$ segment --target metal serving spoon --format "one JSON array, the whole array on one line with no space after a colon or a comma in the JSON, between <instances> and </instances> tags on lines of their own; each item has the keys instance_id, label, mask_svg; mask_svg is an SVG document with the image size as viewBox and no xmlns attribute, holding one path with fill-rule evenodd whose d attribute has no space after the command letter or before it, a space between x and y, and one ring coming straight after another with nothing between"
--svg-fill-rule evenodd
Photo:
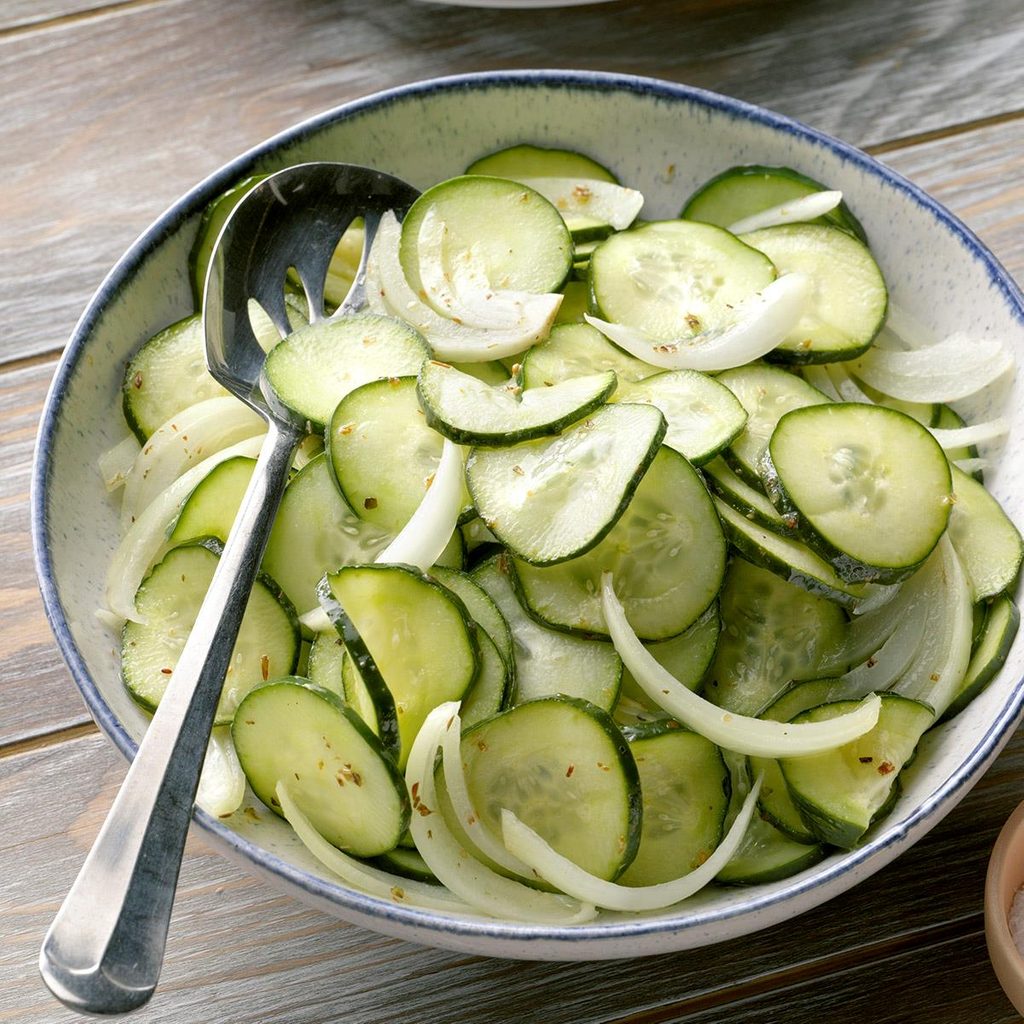
<instances>
[{"instance_id":1,"label":"metal serving spoon","mask_svg":"<svg viewBox=\"0 0 1024 1024\"><path fill-rule=\"evenodd\" d=\"M76 1011L94 1014L124 1014L148 1002L159 978L181 859L201 769L222 685L247 601L287 479L295 447L306 431L304 422L279 402L262 375L265 353L256 340L249 318L250 298L263 307L283 337L291 332L284 297L285 274L294 267L306 292L312 322L324 320L324 285L330 258L342 233L356 216L364 215L366 226L363 257L354 286L335 318L363 307L366 258L382 214L390 209L402 217L419 193L397 178L364 167L334 163L309 163L282 170L259 182L232 212L220 234L208 272L203 309L207 365L215 380L266 419L269 432L207 595L163 697L97 839L43 943L39 965L45 983L59 1000Z\"/></svg>"}]
</instances>

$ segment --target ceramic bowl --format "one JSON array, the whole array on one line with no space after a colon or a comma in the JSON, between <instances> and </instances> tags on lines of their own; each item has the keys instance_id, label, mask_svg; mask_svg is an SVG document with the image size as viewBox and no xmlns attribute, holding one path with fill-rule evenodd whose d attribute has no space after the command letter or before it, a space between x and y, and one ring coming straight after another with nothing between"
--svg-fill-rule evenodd
<instances>
[{"instance_id":1,"label":"ceramic bowl","mask_svg":"<svg viewBox=\"0 0 1024 1024\"><path fill-rule=\"evenodd\" d=\"M523 140L591 153L646 196L645 218L675 217L694 187L733 164L787 165L843 191L865 228L890 287L893 307L938 337L953 331L1004 338L1024 354L1024 300L1015 284L969 230L922 191L863 153L797 122L735 100L673 84L615 74L543 71L464 75L405 86L344 105L286 131L225 166L174 204L126 253L103 283L76 328L57 372L43 417L34 476L32 520L42 592L52 627L76 682L101 729L130 757L147 721L120 686L116 640L93 614L101 604L104 575L118 536L116 503L105 493L96 465L98 456L125 435L118 393L125 359L148 335L192 311L187 265L202 208L233 182L258 169L267 170L314 158L374 165L422 187L456 174L482 154ZM1020 719L1024 687L1024 641L1016 643L1000 676L959 717L928 734L895 808L856 851L836 854L795 877L747 889L711 888L669 911L633 916L606 914L581 927L555 928L403 908L348 890L319 867L284 824L267 813L216 820L198 812L196 818L211 840L243 866L324 910L382 933L477 954L540 959L589 959L634 956L703 945L761 929L820 904L872 874L925 834L961 799L989 765ZM989 485L1012 516L1024 522L1023 431L1019 414ZM1020 382L987 400L1012 410L1023 406Z\"/></svg>"}]
</instances>

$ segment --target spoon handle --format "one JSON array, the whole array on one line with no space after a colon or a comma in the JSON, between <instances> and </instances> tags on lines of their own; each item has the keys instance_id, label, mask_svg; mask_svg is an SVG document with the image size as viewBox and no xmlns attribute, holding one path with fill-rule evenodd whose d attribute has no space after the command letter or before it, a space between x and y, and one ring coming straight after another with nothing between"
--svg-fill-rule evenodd
<instances>
[{"instance_id":1,"label":"spoon handle","mask_svg":"<svg viewBox=\"0 0 1024 1024\"><path fill-rule=\"evenodd\" d=\"M43 942L39 960L43 979L55 996L74 1011L95 1014L126 1013L143 1005L152 995L159 977L178 874L199 777L222 686L249 595L285 485L299 433L297 428L271 422L254 473L204 602L163 697L95 843Z\"/></svg>"}]
</instances>

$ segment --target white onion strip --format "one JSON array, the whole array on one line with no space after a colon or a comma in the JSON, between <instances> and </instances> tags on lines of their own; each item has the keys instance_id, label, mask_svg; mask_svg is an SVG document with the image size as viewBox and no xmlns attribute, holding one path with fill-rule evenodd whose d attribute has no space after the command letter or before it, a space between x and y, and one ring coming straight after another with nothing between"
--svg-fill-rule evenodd
<instances>
[{"instance_id":1,"label":"white onion strip","mask_svg":"<svg viewBox=\"0 0 1024 1024\"><path fill-rule=\"evenodd\" d=\"M266 423L261 416L232 396L221 396L201 401L178 412L157 429L142 448L125 483L121 517L122 530L132 522L152 500L191 466L212 454L247 438L266 432Z\"/></svg>"},{"instance_id":2,"label":"white onion strip","mask_svg":"<svg viewBox=\"0 0 1024 1024\"><path fill-rule=\"evenodd\" d=\"M196 804L215 817L226 817L238 809L244 800L246 780L231 737L230 726L221 726L213 729L209 740L195 800Z\"/></svg>"},{"instance_id":3,"label":"white onion strip","mask_svg":"<svg viewBox=\"0 0 1024 1024\"><path fill-rule=\"evenodd\" d=\"M488 361L516 354L547 337L561 300L561 295L554 296L550 303L550 314L516 328L504 330L471 328L444 317L420 299L407 282L399 258L401 225L390 210L382 217L367 265L366 284L367 301L372 310L403 319L423 334L437 358L451 362L471 362Z\"/></svg>"},{"instance_id":4,"label":"white onion strip","mask_svg":"<svg viewBox=\"0 0 1024 1024\"><path fill-rule=\"evenodd\" d=\"M500 839L485 826L472 802L468 789L461 756L461 723L459 714L454 714L450 724L444 731L442 739L443 772L447 791L454 812L467 836L479 851L502 868L522 876L529 877L533 874L530 866L510 854Z\"/></svg>"},{"instance_id":5,"label":"white onion strip","mask_svg":"<svg viewBox=\"0 0 1024 1024\"><path fill-rule=\"evenodd\" d=\"M979 472L984 472L990 470L993 466L992 460L985 458L966 458L953 461L957 468L969 475Z\"/></svg>"},{"instance_id":6,"label":"white onion strip","mask_svg":"<svg viewBox=\"0 0 1024 1024\"><path fill-rule=\"evenodd\" d=\"M450 541L462 508L464 469L462 448L446 438L443 443L442 455L429 488L413 514L399 533L377 557L376 562L402 563L415 566L425 571L437 561Z\"/></svg>"},{"instance_id":7,"label":"white onion strip","mask_svg":"<svg viewBox=\"0 0 1024 1024\"><path fill-rule=\"evenodd\" d=\"M454 912L465 912L469 909L464 902L436 885L403 878L375 868L346 854L328 842L316 829L294 802L284 782L278 781L275 792L286 820L312 855L325 867L354 887L370 895L401 905L410 905L426 909Z\"/></svg>"},{"instance_id":8,"label":"white onion strip","mask_svg":"<svg viewBox=\"0 0 1024 1024\"><path fill-rule=\"evenodd\" d=\"M159 555L181 506L195 488L217 465L235 456L258 457L263 444L263 435L247 439L220 451L188 470L155 498L129 528L114 553L109 566L106 583L106 599L109 610L120 618L143 622L135 606L135 595L147 571Z\"/></svg>"},{"instance_id":9,"label":"white onion strip","mask_svg":"<svg viewBox=\"0 0 1024 1024\"><path fill-rule=\"evenodd\" d=\"M789 273L775 280L765 288L737 305L728 324L690 337L666 343L653 338L642 330L624 325L611 323L585 313L584 319L629 353L653 365L667 369L691 369L705 371L717 371L739 366L761 357L776 347L797 325L804 311L811 287L809 277L800 273Z\"/></svg>"},{"instance_id":10,"label":"white onion strip","mask_svg":"<svg viewBox=\"0 0 1024 1024\"><path fill-rule=\"evenodd\" d=\"M949 429L932 428L931 432L939 442L943 450L947 451L961 447L965 447L992 442L1003 438L1009 433L1009 423L1003 416L995 419L965 427Z\"/></svg>"},{"instance_id":11,"label":"white onion strip","mask_svg":"<svg viewBox=\"0 0 1024 1024\"><path fill-rule=\"evenodd\" d=\"M333 632L335 627L325 611L319 605L303 614L299 615L300 626L312 633Z\"/></svg>"},{"instance_id":12,"label":"white onion strip","mask_svg":"<svg viewBox=\"0 0 1024 1024\"><path fill-rule=\"evenodd\" d=\"M607 909L630 912L664 909L690 897L712 881L725 866L739 848L755 809L763 778L759 775L726 836L707 860L694 870L678 878L652 885L631 887L605 880L588 872L556 851L544 839L507 809L502 809L501 820L505 844L512 853L530 865L546 881L582 901L586 901Z\"/></svg>"},{"instance_id":13,"label":"white onion strip","mask_svg":"<svg viewBox=\"0 0 1024 1024\"><path fill-rule=\"evenodd\" d=\"M825 366L812 364L800 368L805 380L828 397L834 401L843 401Z\"/></svg>"},{"instance_id":14,"label":"white onion strip","mask_svg":"<svg viewBox=\"0 0 1024 1024\"><path fill-rule=\"evenodd\" d=\"M139 454L141 447L135 435L130 435L101 455L98 460L98 467L106 489L109 493L124 484Z\"/></svg>"},{"instance_id":15,"label":"white onion strip","mask_svg":"<svg viewBox=\"0 0 1024 1024\"><path fill-rule=\"evenodd\" d=\"M418 851L436 877L450 890L475 908L494 916L538 923L566 925L582 923L596 916L596 908L563 895L543 892L497 874L475 859L452 834L439 810L434 779L434 762L445 729L450 727L459 707L458 702L448 702L438 706L428 715L413 744L406 767L406 778L413 804L410 829Z\"/></svg>"},{"instance_id":16,"label":"white onion strip","mask_svg":"<svg viewBox=\"0 0 1024 1024\"><path fill-rule=\"evenodd\" d=\"M968 397L990 384L1013 367L1014 361L1010 349L999 341L988 339L974 339L962 334L955 334L932 346L912 351L887 350L874 347L851 363L850 369L862 381L894 398L917 402L952 402Z\"/></svg>"},{"instance_id":17,"label":"white onion strip","mask_svg":"<svg viewBox=\"0 0 1024 1024\"><path fill-rule=\"evenodd\" d=\"M727 229L732 233L738 235L769 227L813 220L828 213L839 205L843 197L842 191L824 190L811 193L769 208L730 224Z\"/></svg>"},{"instance_id":18,"label":"white onion strip","mask_svg":"<svg viewBox=\"0 0 1024 1024\"><path fill-rule=\"evenodd\" d=\"M616 231L623 230L632 224L644 205L644 197L639 191L606 181L568 177L524 177L515 179L539 193L556 207L563 218L584 217L607 223Z\"/></svg>"},{"instance_id":19,"label":"white onion strip","mask_svg":"<svg viewBox=\"0 0 1024 1024\"><path fill-rule=\"evenodd\" d=\"M691 691L672 676L644 647L627 621L623 608L614 592L612 574L606 571L602 576L602 608L614 647L635 679L651 700L681 722L723 748L742 754L771 757L799 756L835 749L870 731L877 722L881 700L876 696L866 699L853 711L826 721L792 724L754 718L725 711Z\"/></svg>"}]
</instances>

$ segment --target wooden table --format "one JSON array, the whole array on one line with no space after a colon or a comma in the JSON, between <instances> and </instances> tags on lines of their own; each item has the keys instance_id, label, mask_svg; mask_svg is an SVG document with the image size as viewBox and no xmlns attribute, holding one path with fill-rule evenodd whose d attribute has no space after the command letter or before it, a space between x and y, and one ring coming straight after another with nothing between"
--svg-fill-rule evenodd
<instances>
[{"instance_id":1,"label":"wooden table","mask_svg":"<svg viewBox=\"0 0 1024 1024\"><path fill-rule=\"evenodd\" d=\"M35 964L40 938L69 886L125 771L125 764L91 723L54 646L37 594L28 533L28 477L37 418L63 342L102 275L136 235L179 194L233 155L299 119L373 90L443 73L507 67L586 67L648 74L717 90L788 113L868 149L926 188L968 222L1018 278L1024 277L1024 6L1019 0L641 0L555 11L487 13L392 0L3 0L0 9L0 552L5 574L0 596L0 807L0 1022L70 1021L37 980ZM917 847L855 890L784 926L716 947L636 961L571 965L503 962L425 949L378 936L313 912L242 873L193 836L189 844L161 989L137 1020L212 1024L338 1022L536 1022L540 1024L698 1022L994 1024L1017 1019L988 966L983 936L982 891L987 855L1000 825L1024 793L1024 739L1016 738L966 800Z\"/></svg>"}]
</instances>

